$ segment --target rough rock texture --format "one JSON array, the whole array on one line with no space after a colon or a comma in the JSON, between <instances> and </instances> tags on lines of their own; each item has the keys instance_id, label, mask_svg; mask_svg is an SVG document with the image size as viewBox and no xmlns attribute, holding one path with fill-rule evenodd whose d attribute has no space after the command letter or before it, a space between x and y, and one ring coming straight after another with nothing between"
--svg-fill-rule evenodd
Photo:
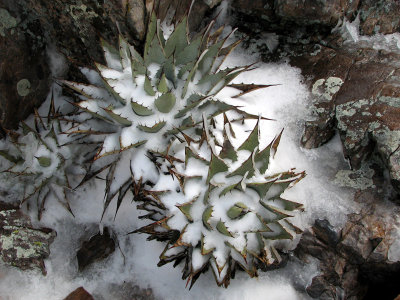
<instances>
[{"instance_id":1,"label":"rough rock texture","mask_svg":"<svg viewBox=\"0 0 400 300\"><path fill-rule=\"evenodd\" d=\"M91 294L86 291L83 287L79 287L68 295L64 300L94 300L94 299Z\"/></svg>"},{"instance_id":2,"label":"rough rock texture","mask_svg":"<svg viewBox=\"0 0 400 300\"><path fill-rule=\"evenodd\" d=\"M53 230L45 228L34 228L31 223L29 217L25 215L19 210L9 205L0 202L0 255L3 261L6 263L24 270L38 268L45 274L46 272L43 260L49 256L50 252L49 247L56 235Z\"/></svg>"},{"instance_id":3,"label":"rough rock texture","mask_svg":"<svg viewBox=\"0 0 400 300\"><path fill-rule=\"evenodd\" d=\"M389 216L379 213L371 213L375 208L370 207L359 214L351 214L345 226L341 231L335 231L326 220L317 220L312 228L304 232L295 254L307 262L308 255L320 259L320 267L321 275L316 276L306 290L311 297L319 299L376 299L377 295L380 299L393 299L400 291L398 284L400 277L400 262L391 262L388 256L392 246L397 247L394 243L394 232L398 223L396 216L399 212L399 208ZM359 201L369 201L373 194L374 190L368 190L357 195Z\"/></svg>"},{"instance_id":4,"label":"rough rock texture","mask_svg":"<svg viewBox=\"0 0 400 300\"><path fill-rule=\"evenodd\" d=\"M246 0L233 0L231 6L239 19L239 26L246 27L254 32L254 30L261 29L265 31L272 29L281 31L292 30L300 26L308 27L312 26L326 29L328 33L341 19L346 18L352 21L359 13L360 17L360 24L363 34L385 33L383 34L392 33L398 31L400 27L400 19L399 15L400 3L396 0L355 0L351 1L335 0L320 0L322 1L308 0L301 1L293 0L254 0L251 5ZM247 22L252 24L245 24ZM246 22L240 22L242 20Z\"/></svg>"},{"instance_id":5,"label":"rough rock texture","mask_svg":"<svg viewBox=\"0 0 400 300\"><path fill-rule=\"evenodd\" d=\"M77 257L79 269L81 271L85 269L89 265L96 261L103 259L107 257L115 251L115 242L111 237L108 228L104 228L103 234L99 233L93 236L87 241L83 243L81 248L77 251Z\"/></svg>"},{"instance_id":6,"label":"rough rock texture","mask_svg":"<svg viewBox=\"0 0 400 300\"><path fill-rule=\"evenodd\" d=\"M96 300L107 300L111 299L126 300L154 300L156 299L151 288L142 288L137 285L130 283L123 283L121 284L112 284L108 287L107 291L105 291L100 294L93 293Z\"/></svg>"},{"instance_id":7,"label":"rough rock texture","mask_svg":"<svg viewBox=\"0 0 400 300\"><path fill-rule=\"evenodd\" d=\"M15 129L20 121L32 113L34 107L38 107L44 100L49 91L51 77L46 50L49 46L54 47L66 57L71 68L68 75L68 79L76 80L81 75L77 67L91 65L94 61L103 62L103 54L99 40L100 36L116 45L119 32L140 50L145 33L148 16L154 4L166 12L169 7L177 7L181 16L190 5L191 1L170 0L166 1L148 0L112 0L108 1L100 0L56 0L52 1L32 0L1 0L0 5L0 57L7 58L0 61L0 137L5 134L5 129ZM191 16L191 28L195 29L200 25L207 13L222 0L214 0L210 1L196 0L193 6L193 12Z\"/></svg>"},{"instance_id":8,"label":"rough rock texture","mask_svg":"<svg viewBox=\"0 0 400 300\"><path fill-rule=\"evenodd\" d=\"M47 59L44 51L45 47L42 40L35 37L43 35L40 25L36 21L31 21L13 10L8 10L4 8L5 3L0 2L0 57L2 58L0 62L0 128L15 128L20 120L25 118L32 112L33 108L39 106L46 96L48 92L50 81L50 71L47 63ZM4 130L1 134L0 135L4 134Z\"/></svg>"},{"instance_id":9,"label":"rough rock texture","mask_svg":"<svg viewBox=\"0 0 400 300\"><path fill-rule=\"evenodd\" d=\"M314 104L315 120L307 122L304 135L301 142L304 147L309 148L317 147L328 141L333 135L336 127L341 135L345 155L349 160L353 168L359 169L363 161L367 158L376 150L389 170L393 186L400 191L400 54L366 48L344 48L335 50L327 47L320 46L319 53L292 57L291 64L301 68L303 74L309 78L313 96Z\"/></svg>"}]
</instances>

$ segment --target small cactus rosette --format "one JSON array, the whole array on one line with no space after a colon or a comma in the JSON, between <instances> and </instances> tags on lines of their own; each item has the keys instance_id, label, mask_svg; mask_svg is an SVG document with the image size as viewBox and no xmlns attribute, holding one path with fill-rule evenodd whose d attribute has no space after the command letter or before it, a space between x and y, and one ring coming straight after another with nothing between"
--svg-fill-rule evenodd
<instances>
[{"instance_id":1,"label":"small cactus rosette","mask_svg":"<svg viewBox=\"0 0 400 300\"><path fill-rule=\"evenodd\" d=\"M125 177L117 183L107 180L105 210L113 197L119 195L118 207L124 195L132 186L130 168L132 169L135 180L154 181L155 170L150 170L142 165L152 165L148 157L148 151L163 152L174 134L197 126L202 123L202 113L212 116L231 110L241 111L238 108L224 103L215 98L216 94L233 80L240 73L250 69L250 65L220 70L221 64L229 53L237 46L238 42L225 46L228 36L221 39L222 27L211 34L213 22L200 33L189 39L187 16L178 22L167 39L154 12L150 18L144 48L143 57L120 35L118 50L103 40L102 41L106 65L95 63L100 80L89 85L66 81L62 82L80 95L80 101L75 104L82 111L86 111L90 117L77 132L91 132L95 134L104 133L104 140L95 158L96 162L82 182L82 184L105 169L109 169L107 178L113 178L114 172L118 172L120 178ZM234 85L242 91L240 95L260 87L252 85ZM117 156L108 164L109 160L98 163L99 159L111 155ZM250 115L242 112L243 116L250 117Z\"/></svg>"},{"instance_id":2,"label":"small cactus rosette","mask_svg":"<svg viewBox=\"0 0 400 300\"><path fill-rule=\"evenodd\" d=\"M182 278L187 280L191 287L202 273L211 268L217 284L227 287L234 276L237 269L246 271L251 277L257 276L257 269L266 270L273 265L278 265L282 259L276 247L278 241L292 239L302 231L289 221L296 211L302 209L302 205L283 198L282 194L305 176L304 172L291 171L274 173L269 170L270 160L277 150L282 132L267 146L261 150L259 140L259 120L244 142L235 146L235 132L245 132L243 122L236 119L230 121L228 115L208 119L204 115L201 137L197 140L192 139L184 133L171 144L166 153L153 153L153 159L161 174L158 182L150 187L140 182L136 184L135 200L141 202L137 207L147 213L142 218L150 219L154 222L142 227L134 232L148 234L150 240L166 241L166 246L160 257L159 266L172 262L176 265L184 261Z\"/></svg>"},{"instance_id":3,"label":"small cactus rosette","mask_svg":"<svg viewBox=\"0 0 400 300\"><path fill-rule=\"evenodd\" d=\"M4 148L0 150L2 165L6 167L0 171L3 179L2 185L2 189L6 189L13 201L17 198L21 204L29 200L31 206L37 206L38 212L38 218L40 219L44 210L47 199L51 197L58 199L72 214L67 195L71 189L69 178L69 173L74 173L77 169L74 165L79 165L83 163L84 159L82 148L86 146L80 147L63 132L68 130L75 125L69 122L65 116L62 117L55 109L53 97L52 99L47 117L40 116L36 109L32 126L22 121L20 125L21 130L14 132L10 132L7 143L3 143Z\"/></svg>"}]
</instances>

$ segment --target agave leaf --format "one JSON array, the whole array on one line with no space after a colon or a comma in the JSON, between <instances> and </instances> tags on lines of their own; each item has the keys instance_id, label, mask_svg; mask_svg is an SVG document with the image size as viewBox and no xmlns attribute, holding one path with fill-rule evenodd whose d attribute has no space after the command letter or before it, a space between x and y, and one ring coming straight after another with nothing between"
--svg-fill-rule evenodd
<instances>
[{"instance_id":1,"label":"agave leaf","mask_svg":"<svg viewBox=\"0 0 400 300\"><path fill-rule=\"evenodd\" d=\"M240 84L229 84L228 86L242 91L242 92L232 97L233 98L237 98L241 96L259 89L261 89L273 86L277 86L278 84L267 85L257 84L246 84L242 83Z\"/></svg>"},{"instance_id":2,"label":"agave leaf","mask_svg":"<svg viewBox=\"0 0 400 300\"><path fill-rule=\"evenodd\" d=\"M248 178L249 178L253 177L255 171L254 170L252 156L251 154L247 160L243 162L244 163L231 173L227 175L228 178L231 177L238 175L239 175L243 177L247 173Z\"/></svg>"},{"instance_id":3,"label":"agave leaf","mask_svg":"<svg viewBox=\"0 0 400 300\"><path fill-rule=\"evenodd\" d=\"M232 233L228 230L225 224L225 223L220 220L220 222L219 220L216 226L216 229L222 234L229 237L233 237Z\"/></svg>"},{"instance_id":4,"label":"agave leaf","mask_svg":"<svg viewBox=\"0 0 400 300\"><path fill-rule=\"evenodd\" d=\"M164 49L165 47L166 41L164 37L164 34L161 27L160 23L160 19L158 19L157 22L157 31L156 29L157 36L158 40L159 39L160 43Z\"/></svg>"},{"instance_id":5,"label":"agave leaf","mask_svg":"<svg viewBox=\"0 0 400 300\"><path fill-rule=\"evenodd\" d=\"M192 80L199 66L199 64L207 53L208 52L203 52L198 59L194 65L190 65L191 68L186 80L182 93L182 98L185 98L189 85L189 84ZM178 75L179 77L179 74Z\"/></svg>"},{"instance_id":6,"label":"agave leaf","mask_svg":"<svg viewBox=\"0 0 400 300\"><path fill-rule=\"evenodd\" d=\"M260 166L258 168L260 173L263 174L265 173L267 169L268 169L270 156L271 144L270 144L263 149L265 150L259 151L259 152L255 154L254 159L256 166Z\"/></svg>"},{"instance_id":7,"label":"agave leaf","mask_svg":"<svg viewBox=\"0 0 400 300\"><path fill-rule=\"evenodd\" d=\"M37 140L39 140L41 144L43 144L49 151L53 151L51 149L45 141L41 138L40 134L33 129L29 126L23 121L21 121L21 125L24 131L27 132L32 132Z\"/></svg>"},{"instance_id":8,"label":"agave leaf","mask_svg":"<svg viewBox=\"0 0 400 300\"><path fill-rule=\"evenodd\" d=\"M148 51L147 55L144 56L145 65L148 66L153 63L161 65L165 62L167 58L165 54L162 46L158 38L154 38Z\"/></svg>"},{"instance_id":9,"label":"agave leaf","mask_svg":"<svg viewBox=\"0 0 400 300\"><path fill-rule=\"evenodd\" d=\"M196 101L190 102L188 100L188 104L182 109L174 116L175 119L183 117L189 112L193 110L195 107L199 106L206 97L203 96ZM192 97L192 95L188 98Z\"/></svg>"},{"instance_id":10,"label":"agave leaf","mask_svg":"<svg viewBox=\"0 0 400 300\"><path fill-rule=\"evenodd\" d=\"M248 137L238 149L239 150L247 150L251 152L253 152L259 145L259 121L257 121L257 123L252 131Z\"/></svg>"},{"instance_id":11,"label":"agave leaf","mask_svg":"<svg viewBox=\"0 0 400 300\"><path fill-rule=\"evenodd\" d=\"M142 125L138 125L137 127L141 130L148 133L155 133L161 130L166 124L166 122L165 121L161 121L150 127Z\"/></svg>"},{"instance_id":12,"label":"agave leaf","mask_svg":"<svg viewBox=\"0 0 400 300\"><path fill-rule=\"evenodd\" d=\"M202 215L202 217L203 225L209 230L213 230L210 224L209 225L209 220L211 217L213 211L213 207L212 206L208 206L204 211Z\"/></svg>"},{"instance_id":13,"label":"agave leaf","mask_svg":"<svg viewBox=\"0 0 400 300\"><path fill-rule=\"evenodd\" d=\"M279 197L279 198L272 199L273 202L279 204L276 206L282 206L284 210L289 211L298 210L298 209L302 210L303 208L303 204L292 201Z\"/></svg>"},{"instance_id":14,"label":"agave leaf","mask_svg":"<svg viewBox=\"0 0 400 300\"><path fill-rule=\"evenodd\" d=\"M204 238L204 234L202 234L201 237L201 254L203 255L207 255L211 253L215 250L215 247L210 249L206 249L205 247Z\"/></svg>"},{"instance_id":15,"label":"agave leaf","mask_svg":"<svg viewBox=\"0 0 400 300\"><path fill-rule=\"evenodd\" d=\"M153 10L150 16L149 21L147 28L147 31L145 43L144 48L144 58L145 62L147 60L147 56L153 40L156 33L157 27L157 19L156 15L154 11Z\"/></svg>"},{"instance_id":16,"label":"agave leaf","mask_svg":"<svg viewBox=\"0 0 400 300\"><path fill-rule=\"evenodd\" d=\"M144 62L143 58L139 53L134 47L135 46L133 46L129 44L129 47L131 55L131 60L132 62L134 61L138 61L136 62L140 63L143 67L145 63Z\"/></svg>"},{"instance_id":17,"label":"agave leaf","mask_svg":"<svg viewBox=\"0 0 400 300\"><path fill-rule=\"evenodd\" d=\"M128 119L117 114L113 112L112 108L103 108L103 109L110 117L121 125L124 126L131 126L132 124L132 122Z\"/></svg>"},{"instance_id":18,"label":"agave leaf","mask_svg":"<svg viewBox=\"0 0 400 300\"><path fill-rule=\"evenodd\" d=\"M170 58L164 63L163 70L166 78L173 83L174 88L178 87L177 86L177 79L175 71L175 67L173 63L173 58Z\"/></svg>"},{"instance_id":19,"label":"agave leaf","mask_svg":"<svg viewBox=\"0 0 400 300\"><path fill-rule=\"evenodd\" d=\"M108 117L104 116L101 114L100 113L101 108L98 106L96 107L100 110L99 111L95 111L87 108L85 104L91 103L89 102L95 100L86 100L88 101L83 101L76 103L70 103L73 105L84 111L85 111L90 114L94 117L98 119L100 119L109 123L113 124L114 123L111 118L110 120Z\"/></svg>"},{"instance_id":20,"label":"agave leaf","mask_svg":"<svg viewBox=\"0 0 400 300\"><path fill-rule=\"evenodd\" d=\"M50 166L51 164L51 158L49 157L44 156L40 156L35 158L38 160L40 166L46 168Z\"/></svg>"},{"instance_id":21,"label":"agave leaf","mask_svg":"<svg viewBox=\"0 0 400 300\"><path fill-rule=\"evenodd\" d=\"M208 39L208 43L214 44L216 43L218 39L221 35L225 27L225 25L223 25L219 27L214 33L210 35Z\"/></svg>"},{"instance_id":22,"label":"agave leaf","mask_svg":"<svg viewBox=\"0 0 400 300\"><path fill-rule=\"evenodd\" d=\"M179 69L178 76L179 79L182 79L184 75L188 72L189 72L188 78L189 76L191 71L196 64L196 62L190 62L186 64Z\"/></svg>"},{"instance_id":23,"label":"agave leaf","mask_svg":"<svg viewBox=\"0 0 400 300\"><path fill-rule=\"evenodd\" d=\"M131 101L132 110L133 110L136 115L141 116L148 116L153 114L153 112L148 108L142 105L137 103L138 102Z\"/></svg>"},{"instance_id":24,"label":"agave leaf","mask_svg":"<svg viewBox=\"0 0 400 300\"><path fill-rule=\"evenodd\" d=\"M218 53L223 45L225 41L226 40L222 40L218 42L209 47L205 52L203 52L204 56L201 56L200 61L198 67L199 71L204 75L209 74L211 70L218 55Z\"/></svg>"},{"instance_id":25,"label":"agave leaf","mask_svg":"<svg viewBox=\"0 0 400 300\"><path fill-rule=\"evenodd\" d=\"M123 104L127 103L126 102L126 99L122 98L118 92L116 92L112 85L112 82L116 80L115 79L106 77L105 76L104 74L109 72L114 73L115 73L115 70L109 68L99 63L95 63L95 65L103 81L104 85L104 86L108 92L112 94L117 100Z\"/></svg>"},{"instance_id":26,"label":"agave leaf","mask_svg":"<svg viewBox=\"0 0 400 300\"><path fill-rule=\"evenodd\" d=\"M240 202L236 202L227 212L227 216L232 219L234 219L238 218L242 216L248 212L248 208L247 207L244 203Z\"/></svg>"},{"instance_id":27,"label":"agave leaf","mask_svg":"<svg viewBox=\"0 0 400 300\"><path fill-rule=\"evenodd\" d=\"M219 53L219 56L223 56L227 57L242 41L243 40L239 40L227 46L222 48Z\"/></svg>"},{"instance_id":28,"label":"agave leaf","mask_svg":"<svg viewBox=\"0 0 400 300\"><path fill-rule=\"evenodd\" d=\"M167 93L168 91L168 87L165 74L163 73L161 76L161 78L157 87L158 91L162 93Z\"/></svg>"},{"instance_id":29,"label":"agave leaf","mask_svg":"<svg viewBox=\"0 0 400 300\"><path fill-rule=\"evenodd\" d=\"M260 204L266 209L276 215L277 218L274 220L280 220L289 217L293 217L293 216L288 214L284 211L276 207L274 207L268 204L261 200L260 199Z\"/></svg>"},{"instance_id":30,"label":"agave leaf","mask_svg":"<svg viewBox=\"0 0 400 300\"><path fill-rule=\"evenodd\" d=\"M207 160L200 156L196 153L189 147L185 147L185 164L187 167L187 164L190 158L193 158L198 160L206 164L207 165L209 165L209 162Z\"/></svg>"},{"instance_id":31,"label":"agave leaf","mask_svg":"<svg viewBox=\"0 0 400 300\"><path fill-rule=\"evenodd\" d=\"M111 186L114 180L114 176L116 169L116 167L120 158L119 156L111 165L108 170L106 177L105 200L104 206L102 214L101 219L102 220L107 209L112 199L115 195L115 194L110 193Z\"/></svg>"},{"instance_id":32,"label":"agave leaf","mask_svg":"<svg viewBox=\"0 0 400 300\"><path fill-rule=\"evenodd\" d=\"M227 137L225 137L221 152L220 151L219 156L223 159L228 158L232 160L233 162L237 161L237 155L236 151L231 143Z\"/></svg>"},{"instance_id":33,"label":"agave leaf","mask_svg":"<svg viewBox=\"0 0 400 300\"><path fill-rule=\"evenodd\" d=\"M273 156L274 158L277 151L277 149L279 145L282 134L284 129L283 128L277 137L276 137L272 143Z\"/></svg>"},{"instance_id":34,"label":"agave leaf","mask_svg":"<svg viewBox=\"0 0 400 300\"><path fill-rule=\"evenodd\" d=\"M151 82L149 78L147 77L149 76L145 76L144 87L143 87L146 93L150 96L155 96L156 93L155 92L151 84Z\"/></svg>"},{"instance_id":35,"label":"agave leaf","mask_svg":"<svg viewBox=\"0 0 400 300\"><path fill-rule=\"evenodd\" d=\"M202 37L200 35L196 38L179 53L176 53L175 58L176 56L176 65L185 65L191 62L194 62L198 58L201 44Z\"/></svg>"},{"instance_id":36,"label":"agave leaf","mask_svg":"<svg viewBox=\"0 0 400 300\"><path fill-rule=\"evenodd\" d=\"M220 194L219 193L219 197L223 197L224 196L228 193L236 189L237 190L243 190L241 185L242 181L241 179L240 181L234 184L230 185L222 190Z\"/></svg>"},{"instance_id":37,"label":"agave leaf","mask_svg":"<svg viewBox=\"0 0 400 300\"><path fill-rule=\"evenodd\" d=\"M177 25L172 33L166 42L165 47L165 53L166 57L170 57L174 52L178 54L188 45L188 40L187 36L188 32L187 25L187 17L185 16L178 25Z\"/></svg>"},{"instance_id":38,"label":"agave leaf","mask_svg":"<svg viewBox=\"0 0 400 300\"><path fill-rule=\"evenodd\" d=\"M146 143L148 141L146 140L141 140L143 141L134 142L129 145L121 147L120 152L133 148L136 148Z\"/></svg>"},{"instance_id":39,"label":"agave leaf","mask_svg":"<svg viewBox=\"0 0 400 300\"><path fill-rule=\"evenodd\" d=\"M214 176L215 174L228 171L228 167L223 160L219 159L213 152L212 154L207 178L206 182L208 185L210 181Z\"/></svg>"},{"instance_id":40,"label":"agave leaf","mask_svg":"<svg viewBox=\"0 0 400 300\"><path fill-rule=\"evenodd\" d=\"M120 56L119 51L104 39L102 38L100 38L100 42L102 47L105 60L106 60L107 66L114 68L115 67L121 68L121 65L115 65L116 62L120 61Z\"/></svg>"},{"instance_id":41,"label":"agave leaf","mask_svg":"<svg viewBox=\"0 0 400 300\"><path fill-rule=\"evenodd\" d=\"M269 190L274 183L274 181L269 181L271 182L253 183L249 183L248 182L247 187L252 189L256 191L260 198L261 199L263 199L266 195Z\"/></svg>"},{"instance_id":42,"label":"agave leaf","mask_svg":"<svg viewBox=\"0 0 400 300\"><path fill-rule=\"evenodd\" d=\"M229 70L230 72L223 78L222 82L220 82L212 88L209 92L210 94L215 95L217 94L225 87L234 79L240 74L246 71L250 68L251 64L250 66L238 67L232 69L234 70Z\"/></svg>"},{"instance_id":43,"label":"agave leaf","mask_svg":"<svg viewBox=\"0 0 400 300\"><path fill-rule=\"evenodd\" d=\"M130 56L131 58L130 48L128 42L124 39L122 35L119 35L119 54L121 63L123 70L131 67L131 61Z\"/></svg>"},{"instance_id":44,"label":"agave leaf","mask_svg":"<svg viewBox=\"0 0 400 300\"><path fill-rule=\"evenodd\" d=\"M268 222L262 218L259 214L256 213L256 215L260 222L261 226L261 228L260 228L254 232L252 233L269 232L273 232L269 226L267 224Z\"/></svg>"},{"instance_id":45,"label":"agave leaf","mask_svg":"<svg viewBox=\"0 0 400 300\"><path fill-rule=\"evenodd\" d=\"M4 150L0 150L0 156L2 156L9 161L15 164L17 164L23 161L24 160L20 157L16 157L10 154L9 153L8 151Z\"/></svg>"},{"instance_id":46,"label":"agave leaf","mask_svg":"<svg viewBox=\"0 0 400 300\"><path fill-rule=\"evenodd\" d=\"M198 196L192 200L188 202L178 205L175 206L185 215L185 216L188 220L188 221L192 223L193 221L193 219L191 215L191 209L194 203L198 198Z\"/></svg>"},{"instance_id":47,"label":"agave leaf","mask_svg":"<svg viewBox=\"0 0 400 300\"><path fill-rule=\"evenodd\" d=\"M176 101L175 95L171 93L167 93L162 95L155 100L155 105L158 110L163 113L169 113L175 105Z\"/></svg>"},{"instance_id":48,"label":"agave leaf","mask_svg":"<svg viewBox=\"0 0 400 300\"><path fill-rule=\"evenodd\" d=\"M132 185L132 178L128 178L124 184L120 186L119 190L118 188L118 193L117 206L114 217L114 221L118 212L123 199L127 192L130 188Z\"/></svg>"},{"instance_id":49,"label":"agave leaf","mask_svg":"<svg viewBox=\"0 0 400 300\"><path fill-rule=\"evenodd\" d=\"M89 170L86 173L84 177L81 181L75 188L76 189L96 176L106 169L110 167L113 162L111 162L111 163L104 166L95 170L92 170L92 166L94 165L91 165Z\"/></svg>"},{"instance_id":50,"label":"agave leaf","mask_svg":"<svg viewBox=\"0 0 400 300\"><path fill-rule=\"evenodd\" d=\"M288 231L289 229L283 226L277 221L276 222L272 222L271 221L270 226L273 230L273 232L269 233L270 232L264 233L262 233L262 236L265 238L270 240L287 239L293 240L293 235Z\"/></svg>"}]
</instances>

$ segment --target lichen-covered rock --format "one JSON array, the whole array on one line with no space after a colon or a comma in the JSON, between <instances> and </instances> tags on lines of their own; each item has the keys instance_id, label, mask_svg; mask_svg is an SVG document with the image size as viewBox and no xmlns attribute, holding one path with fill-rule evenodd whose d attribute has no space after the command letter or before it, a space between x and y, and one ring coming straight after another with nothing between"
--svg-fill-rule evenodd
<instances>
[{"instance_id":1,"label":"lichen-covered rock","mask_svg":"<svg viewBox=\"0 0 400 300\"><path fill-rule=\"evenodd\" d=\"M349 160L353 168L359 169L364 161L376 150L380 155L383 162L388 168L393 186L400 191L400 167L399 163L400 127L400 74L398 70L400 66L400 55L395 53L367 48L346 48L334 50L322 46L320 52L316 55L306 55L292 58L291 64L301 68L304 75L313 78L310 82L314 103L315 120L306 122L305 132L301 141L303 146L307 148L317 147L328 141L334 133L336 127L339 131L343 144L344 154ZM342 84L328 84L334 79Z\"/></svg>"},{"instance_id":2,"label":"lichen-covered rock","mask_svg":"<svg viewBox=\"0 0 400 300\"><path fill-rule=\"evenodd\" d=\"M281 17L285 21L291 21L297 24L304 25L320 24L322 25L334 27L340 18L345 17L351 17L355 12L358 6L359 0L349 1L336 0L322 1L306 0L301 2L294 0L277 0L275 3L275 10L277 15Z\"/></svg>"},{"instance_id":3,"label":"lichen-covered rock","mask_svg":"<svg viewBox=\"0 0 400 300\"><path fill-rule=\"evenodd\" d=\"M49 79L50 73L45 52L45 46L42 40L35 36L43 34L35 22L26 19L15 10L2 7L4 3L0 4L0 57L2 58L0 62L0 127L8 129L16 127L19 120L26 118L33 109L41 104L47 95L50 81Z\"/></svg>"},{"instance_id":4,"label":"lichen-covered rock","mask_svg":"<svg viewBox=\"0 0 400 300\"><path fill-rule=\"evenodd\" d=\"M361 34L370 35L378 33L387 34L393 33L400 30L400 25L400 2L396 0L361 0L359 10L361 24L360 25Z\"/></svg>"},{"instance_id":5,"label":"lichen-covered rock","mask_svg":"<svg viewBox=\"0 0 400 300\"><path fill-rule=\"evenodd\" d=\"M38 268L45 274L46 272L43 260L49 256L50 252L49 246L55 237L55 232L50 229L43 228L39 229L34 228L31 223L28 216L24 215L20 210L12 209L0 210L0 255L4 262L13 266L23 269L31 269Z\"/></svg>"}]
</instances>

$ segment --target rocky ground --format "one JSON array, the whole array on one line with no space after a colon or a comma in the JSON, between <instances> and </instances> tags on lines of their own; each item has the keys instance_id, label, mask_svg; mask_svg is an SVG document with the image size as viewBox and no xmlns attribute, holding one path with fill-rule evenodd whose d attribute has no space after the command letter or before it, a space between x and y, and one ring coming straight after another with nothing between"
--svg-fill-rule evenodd
<instances>
[{"instance_id":1,"label":"rocky ground","mask_svg":"<svg viewBox=\"0 0 400 300\"><path fill-rule=\"evenodd\" d=\"M340 231L336 230L325 220L316 220L314 226L305 231L295 252L297 257L305 261L311 257L319 259L322 273L314 278L307 288L308 296L319 299L376 299L393 299L399 294L400 264L392 262L396 254L388 250L393 245L400 245L392 236L399 225L400 186L400 49L395 46L382 48L370 41L360 40L349 31L345 32L336 26L344 17L353 22L359 22L360 35L391 34L400 31L400 2L395 0L316 1L268 0L254 0L251 5L242 0L231 0L229 4L235 23L248 46L257 45L265 61L288 60L291 65L300 68L313 96L314 119L306 121L301 144L307 149L318 147L328 142L337 131L342 141L344 154L353 169L336 175L338 182L355 191L355 201L362 203L362 213L349 215L347 223ZM9 58L0 62L0 123L3 134L13 128L44 100L49 91L52 78L61 74L51 70L47 62L46 47L55 47L67 58L70 68L63 70L68 78L75 79L80 76L75 67L91 64L92 60L102 61L98 38L102 36L111 41L116 39L118 31L139 47L144 37L147 17L153 1L145 0L82 1L78 0L56 1L23 0L16 1L1 0L0 5L0 56ZM55 235L51 230L32 228L30 221L13 207L0 205L0 253L3 260L22 268L43 266L43 259L48 256L49 244ZM106 256L116 248L111 236L103 235L94 237L82 246L80 268ZM219 1L206 1L196 0L191 26L193 30L199 27L204 17L210 16ZM152 291L126 285L138 299L152 299ZM94 299L82 288L74 292L65 299ZM18 257L6 247L12 238L17 252L20 247L31 256ZM163 1L159 12L162 16L170 5L177 5L178 1ZM179 7L183 12L191 1L183 1ZM280 43L271 43L271 35ZM346 34L354 39L346 38Z\"/></svg>"}]
</instances>

